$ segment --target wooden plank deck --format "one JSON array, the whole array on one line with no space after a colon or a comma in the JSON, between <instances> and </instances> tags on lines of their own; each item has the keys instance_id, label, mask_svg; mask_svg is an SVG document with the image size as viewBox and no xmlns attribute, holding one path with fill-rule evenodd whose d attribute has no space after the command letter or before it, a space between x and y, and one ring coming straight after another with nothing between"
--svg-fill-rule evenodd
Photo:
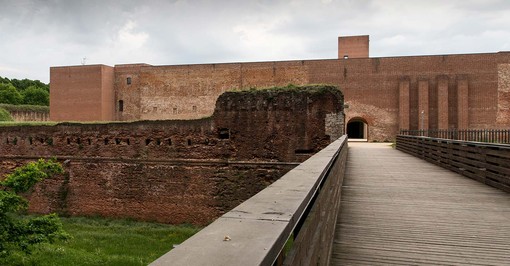
<instances>
[{"instance_id":1,"label":"wooden plank deck","mask_svg":"<svg viewBox=\"0 0 510 266\"><path fill-rule=\"evenodd\" d=\"M340 214L337 221L331 265L510 265L510 195L504 192L393 149L388 144L358 143L350 142L347 167L342 194Z\"/></svg>"}]
</instances>

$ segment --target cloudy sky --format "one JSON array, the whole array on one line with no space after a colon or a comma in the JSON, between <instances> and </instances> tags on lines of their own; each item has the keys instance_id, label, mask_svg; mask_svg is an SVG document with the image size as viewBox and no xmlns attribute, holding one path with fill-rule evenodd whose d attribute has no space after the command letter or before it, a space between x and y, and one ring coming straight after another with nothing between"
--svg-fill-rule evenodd
<instances>
[{"instance_id":1,"label":"cloudy sky","mask_svg":"<svg viewBox=\"0 0 510 266\"><path fill-rule=\"evenodd\" d=\"M491 52L510 50L510 0L356 0L189 0L116 0L90 0L86 1L64 0L0 0L0 77L37 79L49 82L49 66L80 65L85 56L87 64L103 64L110 65L141 62L158 65L312 59L337 58L337 37L341 35L370 35L370 57L410 55L445 54Z\"/></svg>"}]
</instances>

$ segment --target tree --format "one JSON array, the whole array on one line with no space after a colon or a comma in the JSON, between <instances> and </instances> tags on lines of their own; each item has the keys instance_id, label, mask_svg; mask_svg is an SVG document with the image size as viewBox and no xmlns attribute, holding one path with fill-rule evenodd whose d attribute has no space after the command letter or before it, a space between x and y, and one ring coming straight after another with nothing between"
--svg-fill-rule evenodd
<instances>
[{"instance_id":1,"label":"tree","mask_svg":"<svg viewBox=\"0 0 510 266\"><path fill-rule=\"evenodd\" d=\"M0 83L0 103L12 104L16 105L21 103L23 98L22 97L22 96L16 89L12 84L6 83Z\"/></svg>"},{"instance_id":2,"label":"tree","mask_svg":"<svg viewBox=\"0 0 510 266\"><path fill-rule=\"evenodd\" d=\"M10 80L7 78L2 78L0 75L0 83L10 83Z\"/></svg>"},{"instance_id":3,"label":"tree","mask_svg":"<svg viewBox=\"0 0 510 266\"><path fill-rule=\"evenodd\" d=\"M49 104L49 92L47 91L43 88L32 85L26 89L22 92L23 100L23 104L32 105L41 105L48 106Z\"/></svg>"},{"instance_id":4,"label":"tree","mask_svg":"<svg viewBox=\"0 0 510 266\"><path fill-rule=\"evenodd\" d=\"M32 86L36 86L37 87L42 88L47 91L49 91L49 86L46 84L45 84L38 80L23 79L21 80L16 79L12 79L8 81L19 91L21 92Z\"/></svg>"},{"instance_id":5,"label":"tree","mask_svg":"<svg viewBox=\"0 0 510 266\"><path fill-rule=\"evenodd\" d=\"M30 248L36 244L46 242L52 242L58 239L65 239L69 236L63 231L61 222L56 214L45 215L33 218L23 218L18 215L20 212L26 210L28 206L28 201L17 194L29 191L36 183L55 174L64 173L63 169L61 165L53 159L49 160L39 159L38 161L29 163L16 169L13 173L7 175L5 179L0 182L0 257L8 256L13 250L21 250L30 254Z\"/></svg>"}]
</instances>

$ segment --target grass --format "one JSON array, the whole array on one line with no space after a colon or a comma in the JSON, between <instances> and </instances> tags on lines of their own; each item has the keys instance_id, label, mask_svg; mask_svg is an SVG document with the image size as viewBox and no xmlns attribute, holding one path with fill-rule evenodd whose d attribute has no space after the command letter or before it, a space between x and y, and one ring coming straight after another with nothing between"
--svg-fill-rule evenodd
<instances>
[{"instance_id":1,"label":"grass","mask_svg":"<svg viewBox=\"0 0 510 266\"><path fill-rule=\"evenodd\" d=\"M45 121L24 121L20 122L16 121L1 121L0 123L0 127L3 126L52 126L57 124L57 122Z\"/></svg>"},{"instance_id":2,"label":"grass","mask_svg":"<svg viewBox=\"0 0 510 266\"><path fill-rule=\"evenodd\" d=\"M0 104L0 107L5 109L8 111L24 111L31 112L48 113L49 111L49 106L29 105L18 105L4 104Z\"/></svg>"},{"instance_id":3,"label":"grass","mask_svg":"<svg viewBox=\"0 0 510 266\"><path fill-rule=\"evenodd\" d=\"M0 265L120 265L146 265L153 261L170 250L174 244L179 244L200 230L199 228L189 225L180 225L176 226L161 224L99 218L70 217L72 218L61 218L64 226L64 230L72 236L70 240L58 242L53 244L42 244L33 249L32 254L28 255L21 252L17 252L6 258L0 260Z\"/></svg>"}]
</instances>

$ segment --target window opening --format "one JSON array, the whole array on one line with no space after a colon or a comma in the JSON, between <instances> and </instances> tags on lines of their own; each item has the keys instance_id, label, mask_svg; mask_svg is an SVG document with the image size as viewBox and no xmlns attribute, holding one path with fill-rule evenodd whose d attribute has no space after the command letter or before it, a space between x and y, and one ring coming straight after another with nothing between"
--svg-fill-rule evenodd
<instances>
[{"instance_id":1,"label":"window opening","mask_svg":"<svg viewBox=\"0 0 510 266\"><path fill-rule=\"evenodd\" d=\"M229 139L230 137L230 130L227 128L220 128L218 132L218 138L221 139Z\"/></svg>"}]
</instances>

